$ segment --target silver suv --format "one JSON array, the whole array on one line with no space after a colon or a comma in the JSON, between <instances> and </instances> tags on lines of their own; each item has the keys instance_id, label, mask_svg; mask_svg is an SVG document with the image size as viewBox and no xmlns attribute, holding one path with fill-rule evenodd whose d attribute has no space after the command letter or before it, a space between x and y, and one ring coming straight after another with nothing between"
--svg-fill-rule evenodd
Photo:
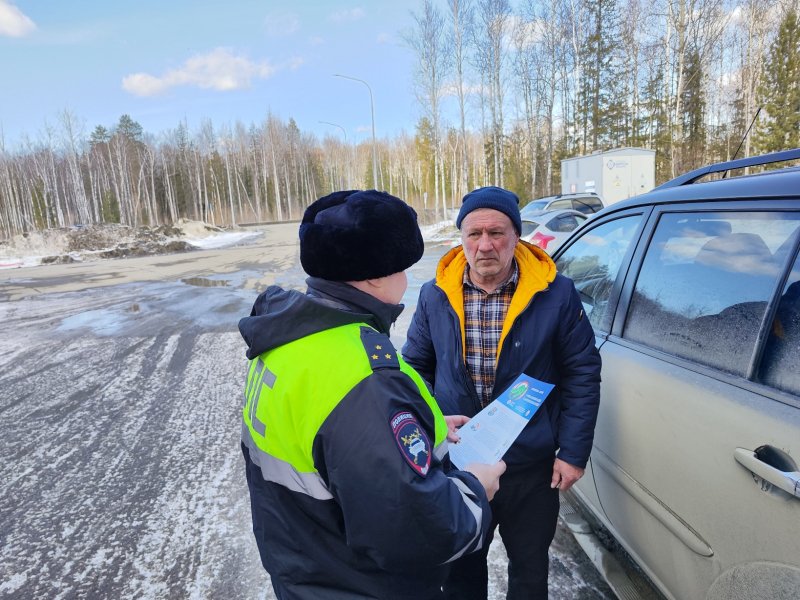
<instances>
[{"instance_id":1,"label":"silver suv","mask_svg":"<svg viewBox=\"0 0 800 600\"><path fill-rule=\"evenodd\" d=\"M598 195L590 192L585 193L561 194L533 200L520 209L521 214L523 218L537 216L550 211L567 209L576 210L584 214L589 215L596 213L604 208L604 204Z\"/></svg>"},{"instance_id":2,"label":"silver suv","mask_svg":"<svg viewBox=\"0 0 800 600\"><path fill-rule=\"evenodd\" d=\"M580 503L618 540L666 597L675 599L800 598L800 230L800 168L789 168L696 184L699 178L739 168L800 158L800 149L704 167L639 196L604 209L575 232L553 256L561 273L573 279L596 333L596 341L603 359L601 403L591 459L584 477L574 489Z\"/></svg>"}]
</instances>

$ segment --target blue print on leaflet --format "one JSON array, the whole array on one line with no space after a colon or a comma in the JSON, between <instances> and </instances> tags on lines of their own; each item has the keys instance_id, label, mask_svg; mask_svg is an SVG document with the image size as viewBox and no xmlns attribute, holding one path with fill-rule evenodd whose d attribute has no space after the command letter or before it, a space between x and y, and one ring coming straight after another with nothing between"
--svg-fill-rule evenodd
<instances>
[{"instance_id":1,"label":"blue print on leaflet","mask_svg":"<svg viewBox=\"0 0 800 600\"><path fill-rule=\"evenodd\" d=\"M390 420L393 434L403 457L412 469L418 474L425 477L429 471L431 456L429 439L413 414L407 411L395 413Z\"/></svg>"},{"instance_id":2,"label":"blue print on leaflet","mask_svg":"<svg viewBox=\"0 0 800 600\"><path fill-rule=\"evenodd\" d=\"M523 374L497 399L509 408L527 420L530 420L553 389L554 385L527 376Z\"/></svg>"}]
</instances>

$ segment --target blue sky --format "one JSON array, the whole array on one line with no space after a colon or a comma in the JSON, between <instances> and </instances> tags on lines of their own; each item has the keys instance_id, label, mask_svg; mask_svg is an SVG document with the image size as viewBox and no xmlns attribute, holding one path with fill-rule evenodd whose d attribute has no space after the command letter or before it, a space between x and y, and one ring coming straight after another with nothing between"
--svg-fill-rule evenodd
<instances>
[{"instance_id":1,"label":"blue sky","mask_svg":"<svg viewBox=\"0 0 800 600\"><path fill-rule=\"evenodd\" d=\"M185 119L193 132L209 117L216 128L239 121L246 124L262 122L269 110L286 121L293 116L301 130L342 137L342 130L318 121L328 121L343 126L350 143L371 137L369 94L364 84L333 77L336 72L368 81L374 95L376 136L393 136L403 129L411 133L420 114L412 89L414 56L401 37L412 28L411 10L420 10L419 0L354 2L345 0L280 2L268 0L138 0L131 2L76 0L0 0L0 121L7 150L16 148L26 134L33 141L40 139L46 123L58 130L61 112L69 109L88 134L98 124L110 127L127 112L151 134L159 134Z\"/></svg>"}]
</instances>

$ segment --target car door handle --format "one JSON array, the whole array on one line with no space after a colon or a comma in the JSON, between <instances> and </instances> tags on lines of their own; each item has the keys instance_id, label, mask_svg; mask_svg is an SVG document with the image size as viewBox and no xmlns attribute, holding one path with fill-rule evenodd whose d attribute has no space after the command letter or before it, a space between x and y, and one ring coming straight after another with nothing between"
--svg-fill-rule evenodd
<instances>
[{"instance_id":1,"label":"car door handle","mask_svg":"<svg viewBox=\"0 0 800 600\"><path fill-rule=\"evenodd\" d=\"M760 459L756 453L750 450L742 448L736 448L734 456L737 461L755 475L795 497L800 499L800 471L784 471L770 465Z\"/></svg>"}]
</instances>

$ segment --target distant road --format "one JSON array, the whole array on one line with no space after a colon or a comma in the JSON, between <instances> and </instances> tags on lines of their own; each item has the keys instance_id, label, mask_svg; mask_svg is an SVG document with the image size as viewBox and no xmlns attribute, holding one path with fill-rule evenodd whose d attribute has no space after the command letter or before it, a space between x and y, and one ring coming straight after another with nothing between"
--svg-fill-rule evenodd
<instances>
[{"instance_id":1,"label":"distant road","mask_svg":"<svg viewBox=\"0 0 800 600\"><path fill-rule=\"evenodd\" d=\"M298 265L297 223L281 223L264 227L264 235L246 245L219 249L198 250L182 253L96 261L0 270L0 299L16 300L44 293L75 291L139 281L159 281L208 274L216 274L255 269L263 274L263 282L269 285L276 275ZM254 287L259 282L251 282Z\"/></svg>"}]
</instances>

